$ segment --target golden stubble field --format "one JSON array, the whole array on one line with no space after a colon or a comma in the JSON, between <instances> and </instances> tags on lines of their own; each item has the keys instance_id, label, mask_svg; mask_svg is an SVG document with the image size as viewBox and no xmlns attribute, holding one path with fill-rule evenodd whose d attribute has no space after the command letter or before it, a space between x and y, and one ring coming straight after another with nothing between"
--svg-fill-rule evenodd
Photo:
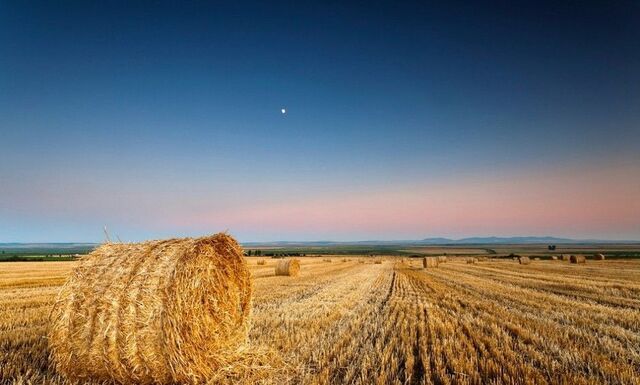
<instances>
[{"instance_id":1,"label":"golden stubble field","mask_svg":"<svg viewBox=\"0 0 640 385\"><path fill-rule=\"evenodd\" d=\"M589 261L585 266L556 261L536 261L526 267L511 261L494 261L466 264L463 259L450 261L434 269L422 270L418 260L406 263L390 258L381 264L359 263L357 257L343 263L341 257L334 257L331 263L319 258L303 258L300 277L274 276L274 260L266 258L266 265L257 265L258 258L247 258L256 284L249 342L258 349L269 349L287 365L262 366L249 369L246 376L225 379L229 383L356 384L640 384L640 261ZM55 295L73 266L73 262L0 263L0 384L66 384L49 367L47 340L48 318Z\"/></svg>"}]
</instances>

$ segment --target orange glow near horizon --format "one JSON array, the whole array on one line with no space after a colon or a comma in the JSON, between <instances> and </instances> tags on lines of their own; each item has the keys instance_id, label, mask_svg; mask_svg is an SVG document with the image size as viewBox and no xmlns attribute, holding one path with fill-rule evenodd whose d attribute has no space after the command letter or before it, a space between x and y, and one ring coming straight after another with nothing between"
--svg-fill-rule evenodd
<instances>
[{"instance_id":1,"label":"orange glow near horizon","mask_svg":"<svg viewBox=\"0 0 640 385\"><path fill-rule=\"evenodd\" d=\"M640 230L640 175L634 168L583 169L504 177L470 177L429 184L400 185L376 190L298 198L293 201L283 201L231 209L221 212L200 214L180 220L182 225L200 228L225 223L231 228L272 229L323 234L340 233L371 234L381 236L385 234L454 234L465 235L494 234L502 235L543 234L570 236L585 234L639 234Z\"/></svg>"}]
</instances>

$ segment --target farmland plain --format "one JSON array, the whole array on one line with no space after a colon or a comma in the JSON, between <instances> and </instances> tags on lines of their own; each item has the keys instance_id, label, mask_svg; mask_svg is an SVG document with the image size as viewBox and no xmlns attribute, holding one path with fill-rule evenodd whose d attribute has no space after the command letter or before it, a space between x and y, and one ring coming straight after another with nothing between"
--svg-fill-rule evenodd
<instances>
[{"instance_id":1,"label":"farmland plain","mask_svg":"<svg viewBox=\"0 0 640 385\"><path fill-rule=\"evenodd\" d=\"M352 257L346 262L335 255L329 263L320 258L301 258L302 266L300 277L274 276L275 259L248 257L247 261L253 274L255 288L250 345L260 349L267 349L279 358L270 365L263 363L247 369L246 373L230 375L219 380L230 383L353 384L635 384L640 383L640 260L589 261L584 265L545 260L523 266L511 260L490 260L467 265L464 258L454 258L434 269L421 269L420 260L385 256L383 264L374 264L369 257ZM0 384L68 384L50 368L46 336L49 314L57 291L76 262L8 262L0 265ZM265 259L266 265L257 265L258 259Z\"/></svg>"}]
</instances>

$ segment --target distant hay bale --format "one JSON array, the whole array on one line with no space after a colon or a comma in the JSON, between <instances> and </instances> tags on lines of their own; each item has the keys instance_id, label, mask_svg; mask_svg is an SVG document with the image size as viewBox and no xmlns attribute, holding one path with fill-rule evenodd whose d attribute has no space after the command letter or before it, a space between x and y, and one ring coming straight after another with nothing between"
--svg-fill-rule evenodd
<instances>
[{"instance_id":1,"label":"distant hay bale","mask_svg":"<svg viewBox=\"0 0 640 385\"><path fill-rule=\"evenodd\" d=\"M603 254L599 253L594 256L595 261L596 260L605 260L605 256Z\"/></svg>"},{"instance_id":2,"label":"distant hay bale","mask_svg":"<svg viewBox=\"0 0 640 385\"><path fill-rule=\"evenodd\" d=\"M570 260L570 256L566 254L562 254L561 257L563 261L568 261Z\"/></svg>"},{"instance_id":3,"label":"distant hay bale","mask_svg":"<svg viewBox=\"0 0 640 385\"><path fill-rule=\"evenodd\" d=\"M265 265L266 263L267 262L263 259L257 261L257 265Z\"/></svg>"},{"instance_id":4,"label":"distant hay bale","mask_svg":"<svg viewBox=\"0 0 640 385\"><path fill-rule=\"evenodd\" d=\"M447 262L447 256L438 256L437 258L439 263L443 263Z\"/></svg>"},{"instance_id":5,"label":"distant hay bale","mask_svg":"<svg viewBox=\"0 0 640 385\"><path fill-rule=\"evenodd\" d=\"M478 262L478 259L476 258L467 258L466 263L469 264L474 264Z\"/></svg>"},{"instance_id":6,"label":"distant hay bale","mask_svg":"<svg viewBox=\"0 0 640 385\"><path fill-rule=\"evenodd\" d=\"M52 361L58 373L69 379L83 383L89 380L105 382L157 384L200 383L228 367L242 356L241 350L246 342L252 292L251 278L241 247L232 237L225 234L217 234L209 237L174 239L127 244L104 244L82 259L60 291L52 310L48 338Z\"/></svg>"},{"instance_id":7,"label":"distant hay bale","mask_svg":"<svg viewBox=\"0 0 640 385\"><path fill-rule=\"evenodd\" d=\"M527 265L531 263L530 258L525 256L523 256L518 259L519 263L519 264L523 265Z\"/></svg>"},{"instance_id":8,"label":"distant hay bale","mask_svg":"<svg viewBox=\"0 0 640 385\"><path fill-rule=\"evenodd\" d=\"M558 257L556 256L551 256L551 260L558 260Z\"/></svg>"},{"instance_id":9,"label":"distant hay bale","mask_svg":"<svg viewBox=\"0 0 640 385\"><path fill-rule=\"evenodd\" d=\"M586 263L586 259L585 256L581 255L571 255L570 258L570 262L576 264L581 264Z\"/></svg>"},{"instance_id":10,"label":"distant hay bale","mask_svg":"<svg viewBox=\"0 0 640 385\"><path fill-rule=\"evenodd\" d=\"M299 260L295 259L288 259L279 261L275 268L275 272L276 276L298 276L300 269L300 264Z\"/></svg>"},{"instance_id":11,"label":"distant hay bale","mask_svg":"<svg viewBox=\"0 0 640 385\"><path fill-rule=\"evenodd\" d=\"M375 259L374 264L382 264L382 260L376 260Z\"/></svg>"},{"instance_id":12,"label":"distant hay bale","mask_svg":"<svg viewBox=\"0 0 640 385\"><path fill-rule=\"evenodd\" d=\"M424 268L433 268L438 267L438 261L437 257L425 257L422 259L423 267Z\"/></svg>"}]
</instances>

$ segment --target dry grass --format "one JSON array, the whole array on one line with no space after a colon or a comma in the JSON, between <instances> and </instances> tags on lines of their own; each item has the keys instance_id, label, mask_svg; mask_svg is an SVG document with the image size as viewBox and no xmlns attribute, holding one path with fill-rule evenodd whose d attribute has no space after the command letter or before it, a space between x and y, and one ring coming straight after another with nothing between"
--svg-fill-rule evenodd
<instances>
[{"instance_id":1,"label":"dry grass","mask_svg":"<svg viewBox=\"0 0 640 385\"><path fill-rule=\"evenodd\" d=\"M215 381L245 385L257 383L273 384L638 384L640 380L640 261L594 261L584 265L545 261L526 266L509 261L492 260L472 266L465 264L464 259L454 260L435 269L421 270L421 260L393 264L324 263L318 258L300 258L302 267L299 278L276 276L272 266L259 266L247 257L254 280L253 314L249 334L250 346L268 346L289 365L288 370L268 370L256 378L237 372L216 377ZM46 335L49 327L48 317L57 291L76 262L49 262L45 263L3 263L0 267L0 384L29 384L72 385L51 369Z\"/></svg>"}]
</instances>

